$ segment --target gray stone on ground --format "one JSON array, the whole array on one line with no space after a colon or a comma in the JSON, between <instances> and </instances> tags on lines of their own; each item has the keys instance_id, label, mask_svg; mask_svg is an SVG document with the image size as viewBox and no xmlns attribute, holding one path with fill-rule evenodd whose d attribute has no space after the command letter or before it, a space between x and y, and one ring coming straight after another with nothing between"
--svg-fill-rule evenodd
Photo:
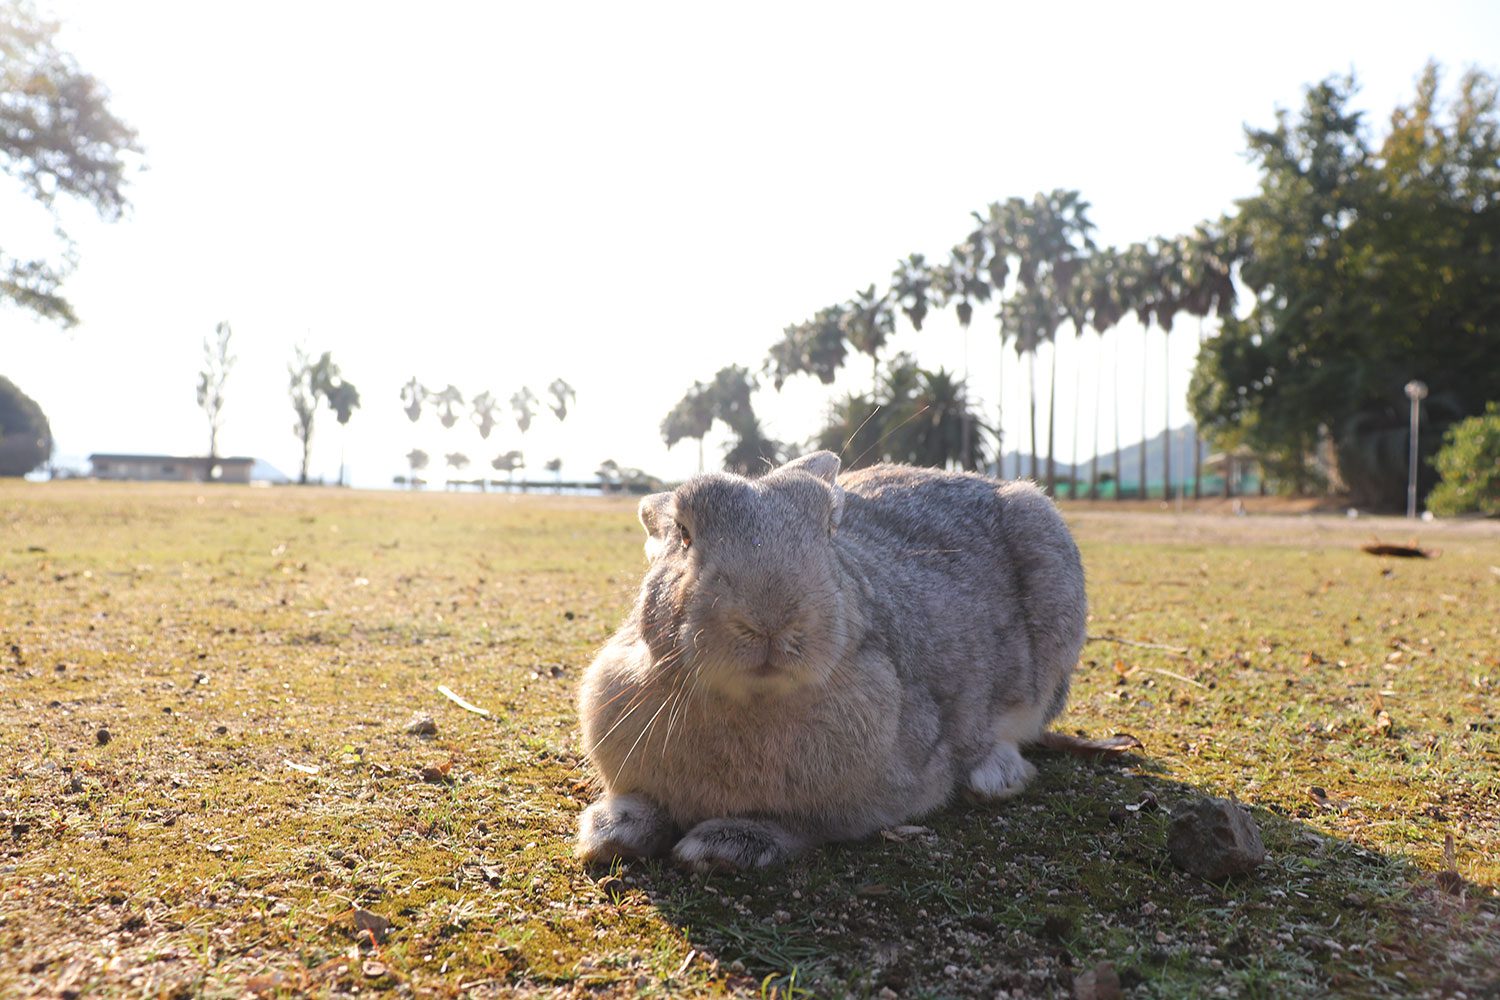
<instances>
[{"instance_id":1,"label":"gray stone on ground","mask_svg":"<svg viewBox=\"0 0 1500 1000\"><path fill-rule=\"evenodd\" d=\"M1179 807L1174 813L1168 836L1168 848L1174 862L1180 867L1205 879L1216 881L1251 871L1265 860L1266 853L1257 825L1246 808L1235 802L1218 798L1204 798Z\"/></svg>"},{"instance_id":2,"label":"gray stone on ground","mask_svg":"<svg viewBox=\"0 0 1500 1000\"><path fill-rule=\"evenodd\" d=\"M405 728L407 734L422 736L432 736L437 734L437 725L431 716L419 713L414 715Z\"/></svg>"}]
</instances>

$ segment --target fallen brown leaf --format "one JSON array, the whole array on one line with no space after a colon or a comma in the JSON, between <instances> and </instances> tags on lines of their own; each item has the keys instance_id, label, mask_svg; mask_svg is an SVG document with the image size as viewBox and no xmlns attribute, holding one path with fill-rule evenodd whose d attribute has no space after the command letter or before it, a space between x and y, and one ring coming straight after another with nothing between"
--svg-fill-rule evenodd
<instances>
[{"instance_id":1,"label":"fallen brown leaf","mask_svg":"<svg viewBox=\"0 0 1500 1000\"><path fill-rule=\"evenodd\" d=\"M1066 734L1056 731L1046 731L1038 740L1037 745L1045 749L1093 759L1118 756L1133 750L1143 749L1144 745L1139 739L1127 734L1119 734L1100 740L1090 739Z\"/></svg>"}]
</instances>

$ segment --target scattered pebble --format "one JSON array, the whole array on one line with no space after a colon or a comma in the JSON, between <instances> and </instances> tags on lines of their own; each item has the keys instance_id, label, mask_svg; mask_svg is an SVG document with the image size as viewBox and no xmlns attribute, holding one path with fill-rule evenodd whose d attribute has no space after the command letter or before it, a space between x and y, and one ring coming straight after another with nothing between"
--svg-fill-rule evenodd
<instances>
[{"instance_id":1,"label":"scattered pebble","mask_svg":"<svg viewBox=\"0 0 1500 1000\"><path fill-rule=\"evenodd\" d=\"M1120 979L1112 963L1106 961L1098 963L1095 967L1076 976L1074 980L1074 1000L1120 1000L1123 995Z\"/></svg>"},{"instance_id":2,"label":"scattered pebble","mask_svg":"<svg viewBox=\"0 0 1500 1000\"><path fill-rule=\"evenodd\" d=\"M96 732L95 737L98 745L102 746L108 744L112 738L112 735L108 729L101 727Z\"/></svg>"},{"instance_id":3,"label":"scattered pebble","mask_svg":"<svg viewBox=\"0 0 1500 1000\"><path fill-rule=\"evenodd\" d=\"M430 715L415 713L404 729L407 734L425 737L435 736L438 730L435 722Z\"/></svg>"}]
</instances>

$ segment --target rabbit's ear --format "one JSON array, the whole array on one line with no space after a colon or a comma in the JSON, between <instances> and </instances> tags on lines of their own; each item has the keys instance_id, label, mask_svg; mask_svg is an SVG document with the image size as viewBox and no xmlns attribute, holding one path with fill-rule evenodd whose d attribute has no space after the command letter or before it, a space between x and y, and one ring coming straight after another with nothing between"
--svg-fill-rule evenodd
<instances>
[{"instance_id":1,"label":"rabbit's ear","mask_svg":"<svg viewBox=\"0 0 1500 1000\"><path fill-rule=\"evenodd\" d=\"M673 494L668 491L649 495L643 498L638 505L638 516L647 533L654 538L661 538L673 523Z\"/></svg>"},{"instance_id":2,"label":"rabbit's ear","mask_svg":"<svg viewBox=\"0 0 1500 1000\"><path fill-rule=\"evenodd\" d=\"M833 486L841 466L841 460L837 454L825 450L811 453L789 462L782 466L782 470L801 470L819 478Z\"/></svg>"}]
</instances>

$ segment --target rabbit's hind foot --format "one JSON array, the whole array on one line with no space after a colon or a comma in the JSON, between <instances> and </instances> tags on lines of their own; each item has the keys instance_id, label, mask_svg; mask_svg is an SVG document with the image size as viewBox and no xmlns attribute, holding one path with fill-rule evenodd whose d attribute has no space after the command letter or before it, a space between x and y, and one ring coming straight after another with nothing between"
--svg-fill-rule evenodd
<instances>
[{"instance_id":1,"label":"rabbit's hind foot","mask_svg":"<svg viewBox=\"0 0 1500 1000\"><path fill-rule=\"evenodd\" d=\"M792 857L808 845L805 839L769 821L737 818L721 818L702 822L693 827L673 848L673 856L678 862L695 871L704 872L758 868L782 862Z\"/></svg>"},{"instance_id":2,"label":"rabbit's hind foot","mask_svg":"<svg viewBox=\"0 0 1500 1000\"><path fill-rule=\"evenodd\" d=\"M992 749L987 757L971 771L968 777L968 789L977 799L996 800L1008 798L1021 792L1035 776L1036 768L1022 756L1017 745L1009 742L998 742Z\"/></svg>"},{"instance_id":3,"label":"rabbit's hind foot","mask_svg":"<svg viewBox=\"0 0 1500 1000\"><path fill-rule=\"evenodd\" d=\"M618 858L652 857L665 855L670 847L675 832L670 818L660 806L643 796L626 794L608 796L589 806L581 815L575 853L581 859L588 863L606 862Z\"/></svg>"}]
</instances>

